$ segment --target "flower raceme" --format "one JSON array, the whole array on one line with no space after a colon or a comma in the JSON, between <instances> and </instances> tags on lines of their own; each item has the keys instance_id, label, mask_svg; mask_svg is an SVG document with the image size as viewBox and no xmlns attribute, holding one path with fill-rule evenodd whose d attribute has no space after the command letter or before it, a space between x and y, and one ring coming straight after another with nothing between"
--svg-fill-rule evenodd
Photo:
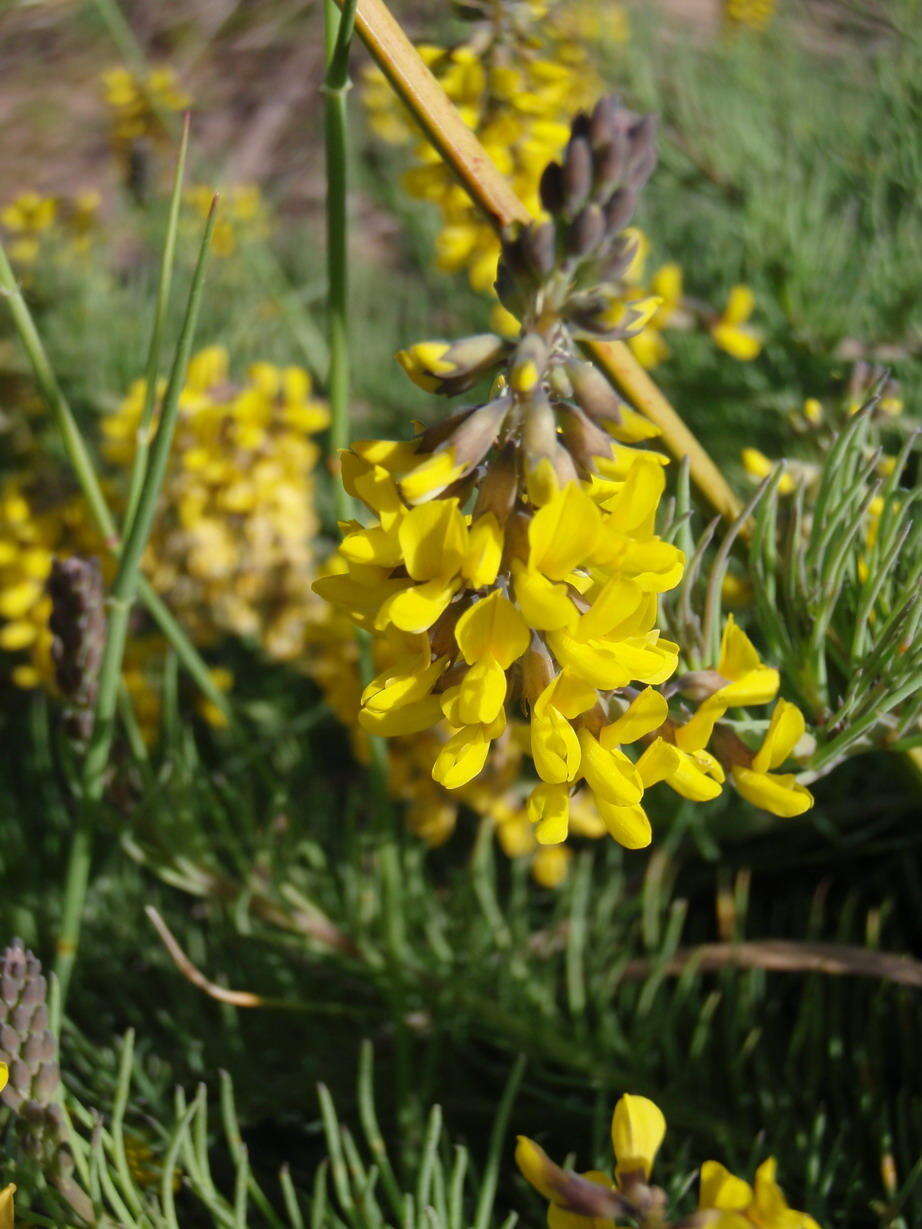
<instances>
[{"instance_id":1,"label":"flower raceme","mask_svg":"<svg viewBox=\"0 0 922 1229\"><path fill-rule=\"evenodd\" d=\"M579 356L578 342L591 337L630 338L646 325L659 301L633 298L623 276L636 247L636 235L621 230L653 165L653 124L605 98L590 115L577 116L562 161L544 168L540 194L550 218L504 235L496 290L504 307L522 322L516 342L492 334L416 344L398 356L406 373L426 391L454 396L492 378L489 399L423 431L414 441L363 440L342 456L342 478L348 492L367 507L373 520L343 524L342 571L318 580L315 590L389 645L386 667L365 687L359 719L364 730L385 737L411 737L438 726L449 731L434 760L432 778L447 790L466 788L484 769L491 747L510 725L522 720L537 778L526 807L540 844L557 844L568 836L572 798L578 788L614 838L633 849L650 843L650 825L641 803L646 786L665 780L686 797L714 798L726 774L705 746L722 709L719 697L697 721L698 745L681 746L664 695L656 690L676 669L680 649L657 630L657 596L676 586L683 575L684 555L655 533L656 512L664 489L663 457L634 448L657 430L622 402L601 374ZM636 763L622 748L638 742L651 744ZM725 708L745 703L744 692L730 688ZM736 681L736 665L727 660L723 687Z\"/></svg>"},{"instance_id":2,"label":"flower raceme","mask_svg":"<svg viewBox=\"0 0 922 1229\"><path fill-rule=\"evenodd\" d=\"M491 745L517 713L529 714L530 749L539 780L527 804L540 843L558 843L567 836L570 793L584 779L611 834L632 848L649 843L649 824L640 805L643 788L637 769L619 747L661 725L667 709L660 694L647 689L622 711L608 694L633 682L661 683L674 672L678 650L655 630L656 594L681 576L682 556L653 535L652 522L663 485L661 466L638 458L613 496L605 485L600 503L581 482L558 486L548 465L546 502L523 505L502 524L494 511L464 514L456 496L410 506L403 501L397 471L386 466L415 459L404 446L360 443L344 460L347 487L360 498L363 491L380 519L369 527L349 525L340 550L350 570L317 582L317 592L347 609L357 623L392 640L394 663L370 682L362 697L361 726L381 736L411 735L446 721L452 732L434 760L432 777L447 789L460 789L482 773Z\"/></svg>"},{"instance_id":3,"label":"flower raceme","mask_svg":"<svg viewBox=\"0 0 922 1229\"><path fill-rule=\"evenodd\" d=\"M627 1094L618 1100L612 1117L611 1134L615 1163L613 1173L598 1171L576 1174L558 1167L534 1141L520 1135L515 1158L524 1177L549 1203L547 1223L550 1229L614 1229L626 1219L646 1229L820 1229L815 1220L807 1214L790 1208L776 1180L776 1163L771 1157L759 1166L752 1186L715 1161L706 1161L701 1168L697 1211L677 1221L666 1220L666 1193L650 1183L653 1164L666 1132L665 1118L655 1103L645 1097Z\"/></svg>"}]
</instances>

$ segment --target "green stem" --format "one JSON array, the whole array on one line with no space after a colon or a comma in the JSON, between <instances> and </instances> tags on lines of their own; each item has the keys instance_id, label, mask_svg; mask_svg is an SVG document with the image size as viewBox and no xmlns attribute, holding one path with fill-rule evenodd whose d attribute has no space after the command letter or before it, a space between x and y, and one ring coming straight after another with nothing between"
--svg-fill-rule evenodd
<instances>
[{"instance_id":1,"label":"green stem","mask_svg":"<svg viewBox=\"0 0 922 1229\"><path fill-rule=\"evenodd\" d=\"M127 534L136 514L146 471L156 404L161 348L168 310L189 134L189 117L187 113L184 122L172 192L155 306L153 323L145 373L145 396L137 432L137 441L130 474L128 495L123 520L123 532Z\"/></svg>"},{"instance_id":2,"label":"green stem","mask_svg":"<svg viewBox=\"0 0 922 1229\"><path fill-rule=\"evenodd\" d=\"M120 541L117 525L108 507L88 449L56 378L28 307L22 295L4 249L0 243L0 295L6 299L16 329L30 362L37 385L53 416L78 483L107 550L118 554ZM147 580L141 577L137 592L151 616L201 691L229 717L230 712L227 698L215 684L203 659Z\"/></svg>"},{"instance_id":3,"label":"green stem","mask_svg":"<svg viewBox=\"0 0 922 1229\"><path fill-rule=\"evenodd\" d=\"M329 353L328 391L331 419L331 448L337 463L340 451L348 446L350 433L348 412L349 392L347 199L348 175L348 120L346 100L348 89L348 56L356 8L355 0L345 0L341 15L335 0L324 0L326 57L325 102L326 197ZM348 519L351 511L349 497L338 480L335 484L336 513L340 520Z\"/></svg>"},{"instance_id":4,"label":"green stem","mask_svg":"<svg viewBox=\"0 0 922 1229\"><path fill-rule=\"evenodd\" d=\"M139 589L141 560L152 526L160 491L164 479L201 300L205 262L214 224L216 200L208 216L191 287L185 317L138 501L138 507L120 551L118 568L108 601L109 617L100 671L93 727L82 768L79 814L69 857L61 931L57 949L55 969L60 988L56 1003L55 1029L59 1027L78 947L88 881L93 832L103 795L117 709L123 658L131 611Z\"/></svg>"}]
</instances>

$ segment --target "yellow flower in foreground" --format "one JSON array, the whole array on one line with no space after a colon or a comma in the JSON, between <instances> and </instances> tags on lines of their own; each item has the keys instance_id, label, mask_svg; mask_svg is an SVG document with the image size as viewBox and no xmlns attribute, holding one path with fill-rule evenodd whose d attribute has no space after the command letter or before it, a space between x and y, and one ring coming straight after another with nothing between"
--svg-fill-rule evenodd
<instances>
[{"instance_id":1,"label":"yellow flower in foreground","mask_svg":"<svg viewBox=\"0 0 922 1229\"><path fill-rule=\"evenodd\" d=\"M768 730L762 745L752 758L751 765L736 765L731 768L731 778L738 791L749 801L782 817L792 817L803 813L813 805L813 796L792 774L772 772L787 760L806 732L804 716L796 706L784 700L779 700L774 709Z\"/></svg>"},{"instance_id":2,"label":"yellow flower in foreground","mask_svg":"<svg viewBox=\"0 0 922 1229\"><path fill-rule=\"evenodd\" d=\"M699 1199L699 1211L720 1213L707 1223L718 1229L801 1229L820 1229L815 1219L808 1214L790 1208L776 1180L776 1161L769 1157L757 1168L753 1186L737 1177L717 1161L706 1161L701 1168Z\"/></svg>"},{"instance_id":3,"label":"yellow flower in foreground","mask_svg":"<svg viewBox=\"0 0 922 1229\"><path fill-rule=\"evenodd\" d=\"M625 1095L616 1104L612 1121L612 1140L615 1157L614 1175L596 1170L578 1174L559 1168L533 1140L519 1136L515 1159L523 1176L549 1203L547 1223L550 1229L613 1229L626 1221L653 1226L665 1226L666 1194L650 1183L650 1175L666 1129L665 1119L655 1103L641 1096ZM698 1212L692 1222L717 1229L820 1229L813 1217L790 1208L776 1180L776 1163L771 1157L759 1166L752 1186L713 1160L702 1164Z\"/></svg>"},{"instance_id":4,"label":"yellow flower in foreground","mask_svg":"<svg viewBox=\"0 0 922 1229\"><path fill-rule=\"evenodd\" d=\"M780 681L778 671L763 664L755 647L731 614L726 620L715 674L720 686L703 700L693 718L676 732L676 742L679 747L689 749L702 747L707 743L715 724L730 708L767 704L777 696Z\"/></svg>"},{"instance_id":5,"label":"yellow flower in foreground","mask_svg":"<svg viewBox=\"0 0 922 1229\"><path fill-rule=\"evenodd\" d=\"M755 307L755 298L751 289L745 285L739 284L731 288L723 313L711 327L711 334L716 344L734 357L742 361L749 361L755 359L761 351L762 343L760 334L747 323Z\"/></svg>"},{"instance_id":6,"label":"yellow flower in foreground","mask_svg":"<svg viewBox=\"0 0 922 1229\"><path fill-rule=\"evenodd\" d=\"M17 1188L14 1184L10 1184L0 1191L0 1229L14 1229L14 1200L13 1198Z\"/></svg>"}]
</instances>

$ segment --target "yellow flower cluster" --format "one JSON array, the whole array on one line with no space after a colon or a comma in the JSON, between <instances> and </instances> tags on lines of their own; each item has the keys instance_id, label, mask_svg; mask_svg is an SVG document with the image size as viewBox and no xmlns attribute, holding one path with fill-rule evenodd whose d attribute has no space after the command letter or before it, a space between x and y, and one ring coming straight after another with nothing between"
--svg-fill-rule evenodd
<instances>
[{"instance_id":1,"label":"yellow flower cluster","mask_svg":"<svg viewBox=\"0 0 922 1229\"><path fill-rule=\"evenodd\" d=\"M47 586L55 558L65 558L76 554L106 559L101 542L84 509L83 501L62 487L58 477L44 470L31 474L7 476L0 484L0 651L10 655L9 678L15 686L28 690L40 687L53 694L57 692L49 621L52 605ZM123 674L142 732L150 742L156 733L160 712L159 674L164 648L162 640L155 634L132 635L127 651Z\"/></svg>"},{"instance_id":2,"label":"yellow flower cluster","mask_svg":"<svg viewBox=\"0 0 922 1229\"><path fill-rule=\"evenodd\" d=\"M105 100L111 113L113 139L118 148L142 138L162 135L163 127L163 114L182 111L190 105L190 97L180 88L174 71L168 67L155 68L142 77L122 65L103 72L102 79Z\"/></svg>"},{"instance_id":3,"label":"yellow flower cluster","mask_svg":"<svg viewBox=\"0 0 922 1229\"><path fill-rule=\"evenodd\" d=\"M453 48L422 46L418 50L488 154L533 216L540 216L539 177L546 164L560 153L569 136L569 115L595 92L595 76L579 43L543 32L543 44L537 52L532 46L523 55L520 44L506 35L504 10L522 6L503 3L494 6L497 18L490 28L476 27L470 42ZM442 228L437 240L438 266L446 272L466 268L473 288L488 291L495 280L500 245L488 221L484 219L436 151L406 120L384 75L376 68L366 69L364 97L373 130L390 143L412 143L416 164L403 179L409 194L437 205L442 217Z\"/></svg>"},{"instance_id":4,"label":"yellow flower cluster","mask_svg":"<svg viewBox=\"0 0 922 1229\"><path fill-rule=\"evenodd\" d=\"M774 15L776 7L776 0L724 0L723 13L725 21L732 26L743 27L758 31L765 29L771 21Z\"/></svg>"},{"instance_id":5,"label":"yellow flower cluster","mask_svg":"<svg viewBox=\"0 0 922 1229\"><path fill-rule=\"evenodd\" d=\"M515 1157L522 1175L549 1203L547 1223L550 1229L612 1229L628 1220L644 1229L668 1229L665 1192L650 1183L654 1161L665 1135L666 1121L656 1103L641 1096L626 1094L616 1103L610 1128L615 1162L613 1172L594 1171L578 1174L558 1167L536 1143L520 1135ZM752 1184L738 1177L717 1161L709 1160L701 1166L697 1212L681 1224L706 1229L821 1229L813 1217L790 1207L776 1179L776 1162L770 1157L759 1166Z\"/></svg>"},{"instance_id":6,"label":"yellow flower cluster","mask_svg":"<svg viewBox=\"0 0 922 1229\"><path fill-rule=\"evenodd\" d=\"M310 436L328 425L327 408L313 396L310 379L303 369L255 362L241 385L230 381L228 352L217 346L200 351L190 363L173 444L172 461L144 566L150 578L200 643L208 643L224 633L256 639L271 657L289 661L301 652L304 630L314 604L309 590L314 571L313 540L317 531L313 473L319 453ZM125 468L133 457L146 389L141 379L102 425L105 457Z\"/></svg>"},{"instance_id":7,"label":"yellow flower cluster","mask_svg":"<svg viewBox=\"0 0 922 1229\"><path fill-rule=\"evenodd\" d=\"M730 615L724 627L719 658L714 670L687 676L679 680L679 690L700 700L695 714L682 723L670 721L645 754L656 757L663 780L684 797L700 802L718 796L727 774L736 790L751 803L781 817L794 817L811 808L814 799L793 773L778 773L805 735L805 720L798 707L783 699L777 700L760 748L752 753L721 720L730 709L766 705L776 698L780 681L778 671L763 664L755 647Z\"/></svg>"},{"instance_id":8,"label":"yellow flower cluster","mask_svg":"<svg viewBox=\"0 0 922 1229\"><path fill-rule=\"evenodd\" d=\"M219 257L228 257L234 254L240 243L265 236L267 229L267 220L265 204L257 184L239 184L222 188L210 248L212 254ZM187 192L187 199L201 219L205 219L209 213L214 196L213 190L205 185L196 185Z\"/></svg>"},{"instance_id":9,"label":"yellow flower cluster","mask_svg":"<svg viewBox=\"0 0 922 1229\"><path fill-rule=\"evenodd\" d=\"M639 453L590 482L558 483L549 462L537 467L530 486L530 500L500 519L496 509L466 514L457 499L438 494L453 479L451 456L420 457L414 445L371 440L344 454L343 475L348 490L378 517L370 526L348 525L341 549L349 571L316 581L317 591L388 641L394 662L365 688L359 720L365 730L383 736L414 735L445 722L452 731L433 762L432 778L449 791L465 787L482 773L491 746L517 713L528 719L529 747L539 780L528 796L527 811L540 844L559 844L569 833L570 796L582 780L610 834L630 848L648 844L651 830L641 804L645 783L643 761L635 765L620 748L660 727L667 716L665 699L652 686L673 674L679 650L656 631L656 594L676 585L684 568L681 552L656 537L652 524L664 484L659 461ZM616 715L610 711L609 693L637 681L648 685Z\"/></svg>"},{"instance_id":10,"label":"yellow flower cluster","mask_svg":"<svg viewBox=\"0 0 922 1229\"><path fill-rule=\"evenodd\" d=\"M33 263L38 256L43 238L54 224L57 208L54 197L46 197L32 191L21 194L0 211L0 223L11 236L10 255L13 261L23 264Z\"/></svg>"},{"instance_id":11,"label":"yellow flower cluster","mask_svg":"<svg viewBox=\"0 0 922 1229\"><path fill-rule=\"evenodd\" d=\"M698 327L706 330L716 345L739 361L753 361L762 349L762 336L749 322L755 307L755 296L748 286L739 284L732 287L723 310L720 314L707 305L685 295L682 267L673 262L662 265L647 282L643 276L650 243L645 235L641 235L635 258L627 272L628 279L632 284L632 295L638 299L654 296L660 300L657 310L642 331L627 342L638 360L646 369L652 369L669 357L670 349L664 332L670 330L686 331Z\"/></svg>"},{"instance_id":12,"label":"yellow flower cluster","mask_svg":"<svg viewBox=\"0 0 922 1229\"><path fill-rule=\"evenodd\" d=\"M41 252L43 242L58 231L55 223L60 222L60 234L70 242L74 251L82 252L87 250L98 223L98 213L101 202L100 193L93 191L80 192L71 197L48 197L29 191L20 195L0 210L0 223L11 238L9 253L14 262L21 265L33 264Z\"/></svg>"},{"instance_id":13,"label":"yellow flower cluster","mask_svg":"<svg viewBox=\"0 0 922 1229\"><path fill-rule=\"evenodd\" d=\"M0 650L16 655L10 676L17 687L28 688L51 684L53 669L50 654L52 637L48 624L51 603L45 589L56 552L92 554L98 547L98 540L88 524L81 501L58 491L54 479L45 472L30 478L23 475L8 475L0 484Z\"/></svg>"}]
</instances>

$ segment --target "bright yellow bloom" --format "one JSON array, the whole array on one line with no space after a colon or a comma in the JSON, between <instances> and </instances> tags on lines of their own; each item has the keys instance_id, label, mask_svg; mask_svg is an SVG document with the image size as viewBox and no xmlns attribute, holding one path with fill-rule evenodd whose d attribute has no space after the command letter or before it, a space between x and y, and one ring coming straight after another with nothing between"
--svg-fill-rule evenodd
<instances>
[{"instance_id":1,"label":"bright yellow bloom","mask_svg":"<svg viewBox=\"0 0 922 1229\"><path fill-rule=\"evenodd\" d=\"M10 1184L0 1191L0 1229L14 1229L14 1195L17 1188L14 1184Z\"/></svg>"},{"instance_id":2,"label":"bright yellow bloom","mask_svg":"<svg viewBox=\"0 0 922 1229\"><path fill-rule=\"evenodd\" d=\"M761 351L762 343L760 334L749 325L748 321L755 308L755 299L752 291L748 286L740 284L731 288L723 313L711 327L711 334L716 344L734 357L742 361L750 361L756 358Z\"/></svg>"},{"instance_id":3,"label":"bright yellow bloom","mask_svg":"<svg viewBox=\"0 0 922 1229\"><path fill-rule=\"evenodd\" d=\"M20 195L0 210L0 224L11 234L10 257L19 264L31 264L38 257L42 239L54 223L58 207L54 198L42 196L36 192L28 191Z\"/></svg>"},{"instance_id":4,"label":"bright yellow bloom","mask_svg":"<svg viewBox=\"0 0 922 1229\"><path fill-rule=\"evenodd\" d=\"M725 622L716 674L722 684L701 703L695 716L675 733L677 746L686 750L699 749L706 745L716 722L731 708L767 704L777 696L780 681L778 671L763 664L755 647L730 614Z\"/></svg>"},{"instance_id":5,"label":"bright yellow bloom","mask_svg":"<svg viewBox=\"0 0 922 1229\"><path fill-rule=\"evenodd\" d=\"M230 380L228 354L220 347L210 347L193 356L180 400L180 414L172 446L173 459L144 565L154 585L169 601L200 644L229 633L256 640L270 657L289 661L300 654L314 605L308 589L315 573L312 543L317 531L313 473L319 452L309 436L328 425L327 408L313 396L310 380L304 369L255 362L241 384ZM126 471L133 455L145 394L144 381L136 381L118 409L101 423L106 456Z\"/></svg>"},{"instance_id":6,"label":"bright yellow bloom","mask_svg":"<svg viewBox=\"0 0 922 1229\"><path fill-rule=\"evenodd\" d=\"M108 70L101 75L105 99L111 111L113 136L118 146L143 137L159 136L162 132L161 115L165 112L179 112L190 106L190 98L179 86L175 73L168 66L151 69L143 78L120 66Z\"/></svg>"},{"instance_id":7,"label":"bright yellow bloom","mask_svg":"<svg viewBox=\"0 0 922 1229\"><path fill-rule=\"evenodd\" d=\"M616 1103L611 1132L615 1158L614 1175L596 1170L578 1174L559 1168L534 1141L521 1135L518 1139L515 1160L522 1175L549 1203L547 1223L550 1229L614 1229L623 1223L665 1224L666 1193L650 1183L652 1168L666 1131L665 1118L654 1102L641 1096L625 1095ZM698 1212L712 1214L701 1222L719 1229L821 1229L810 1215L791 1209L777 1183L775 1162L771 1157L759 1166L752 1186L715 1161L706 1161L701 1168Z\"/></svg>"},{"instance_id":8,"label":"bright yellow bloom","mask_svg":"<svg viewBox=\"0 0 922 1229\"><path fill-rule=\"evenodd\" d=\"M776 705L762 746L753 757L750 765L736 765L731 768L731 778L737 790L750 802L782 817L792 817L803 813L813 805L813 796L791 773L777 773L773 770L783 765L805 734L805 718L796 706L782 699Z\"/></svg>"},{"instance_id":9,"label":"bright yellow bloom","mask_svg":"<svg viewBox=\"0 0 922 1229\"><path fill-rule=\"evenodd\" d=\"M350 525L341 548L349 571L317 582L315 588L365 626L409 637L403 654L364 691L361 723L365 729L388 736L417 733L445 720L451 732L433 763L433 778L448 790L464 787L482 771L492 745L525 701L530 707L530 746L540 783L532 791L528 806L539 843L556 844L568 835L570 795L584 779L609 832L631 848L649 843L650 828L640 805L643 789L638 774L618 743L636 739L662 723L666 708L643 693L624 713L590 733L583 717L600 705L598 689L664 681L674 669L678 651L655 631L656 593L672 587L682 574L682 554L653 536L652 519L663 488L662 468L637 460L624 480L600 486L597 499L580 483L558 486L551 475L546 503L531 509L523 536L514 539L490 511L478 517L461 511L458 499L437 498L410 508L400 497L417 468L413 451L383 440L356 445L342 465L347 485L380 519L367 528Z\"/></svg>"},{"instance_id":10,"label":"bright yellow bloom","mask_svg":"<svg viewBox=\"0 0 922 1229\"><path fill-rule=\"evenodd\" d=\"M741 459L747 475L755 482L761 482L771 473L776 464L755 447L745 447L741 453ZM786 470L778 481L777 489L780 495L790 494L797 488L794 476Z\"/></svg>"},{"instance_id":11,"label":"bright yellow bloom","mask_svg":"<svg viewBox=\"0 0 922 1229\"><path fill-rule=\"evenodd\" d=\"M757 1169L753 1186L736 1176L716 1161L706 1161L701 1168L699 1199L699 1210L723 1213L712 1222L718 1229L821 1229L809 1214L789 1208L783 1193L776 1181L776 1161L769 1157Z\"/></svg>"},{"instance_id":12,"label":"bright yellow bloom","mask_svg":"<svg viewBox=\"0 0 922 1229\"><path fill-rule=\"evenodd\" d=\"M745 27L758 31L765 29L770 22L774 14L776 6L776 0L724 0L723 12L725 20L732 25Z\"/></svg>"}]
</instances>

